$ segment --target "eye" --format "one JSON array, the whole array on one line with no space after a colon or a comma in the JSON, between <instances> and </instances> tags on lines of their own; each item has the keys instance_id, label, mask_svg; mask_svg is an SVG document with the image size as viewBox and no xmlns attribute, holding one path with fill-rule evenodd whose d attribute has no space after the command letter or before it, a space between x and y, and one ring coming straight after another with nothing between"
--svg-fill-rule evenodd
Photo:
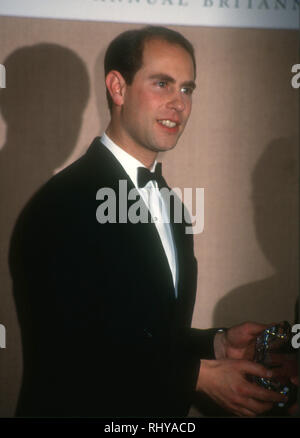
<instances>
[{"instance_id":1,"label":"eye","mask_svg":"<svg viewBox=\"0 0 300 438\"><path fill-rule=\"evenodd\" d=\"M167 81L161 80L157 82L158 87L163 88L165 88L167 85Z\"/></svg>"},{"instance_id":2,"label":"eye","mask_svg":"<svg viewBox=\"0 0 300 438\"><path fill-rule=\"evenodd\" d=\"M182 87L181 90L182 93L191 96L194 90L194 88L193 87Z\"/></svg>"}]
</instances>

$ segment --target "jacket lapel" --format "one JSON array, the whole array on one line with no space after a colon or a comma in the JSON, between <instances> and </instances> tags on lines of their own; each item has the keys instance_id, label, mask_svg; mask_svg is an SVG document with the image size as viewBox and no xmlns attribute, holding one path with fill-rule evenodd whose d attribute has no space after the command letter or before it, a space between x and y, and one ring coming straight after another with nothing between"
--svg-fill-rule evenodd
<instances>
[{"instance_id":1,"label":"jacket lapel","mask_svg":"<svg viewBox=\"0 0 300 438\"><path fill-rule=\"evenodd\" d=\"M135 224L129 222L120 225L126 225L126 241L130 244L134 244L136 251L143 259L145 266L151 266L153 275L162 281L165 276L165 283L169 285L168 290L172 289L172 296L175 297L175 294L172 275L168 260L165 252L157 229L153 221L151 221L151 214L141 197L140 201L143 206L144 210L148 212L148 223L143 223L139 222ZM118 222L119 214L119 196L123 196L126 193L127 198L127 211L135 206L136 199L129 199L129 192L135 188L134 184L122 166L112 153L102 144L98 136L91 145L86 154L88 160L93 168L90 173L91 179L96 191L100 188L105 187L111 188L116 192L117 206L116 216ZM170 218L170 224L174 240L175 249L177 246L177 231L174 227L172 218ZM121 193L119 181L126 181L126 192ZM114 228L124 234L124 228L119 225Z\"/></svg>"}]
</instances>

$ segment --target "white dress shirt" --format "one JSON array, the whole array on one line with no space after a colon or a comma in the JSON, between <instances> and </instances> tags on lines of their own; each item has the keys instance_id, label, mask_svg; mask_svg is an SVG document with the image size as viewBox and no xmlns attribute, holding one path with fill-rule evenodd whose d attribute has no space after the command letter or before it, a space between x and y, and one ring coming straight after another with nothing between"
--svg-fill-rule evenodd
<instances>
[{"instance_id":1,"label":"white dress shirt","mask_svg":"<svg viewBox=\"0 0 300 438\"><path fill-rule=\"evenodd\" d=\"M101 138L101 142L109 149L120 163L132 181L135 187L145 203L151 214L160 237L165 253L167 257L172 275L176 298L177 297L178 277L177 256L169 220L163 199L161 195L156 181L152 180L148 182L144 188L139 188L137 182L138 167L145 167L143 164L111 140L105 132ZM157 163L156 160L150 170L154 172Z\"/></svg>"}]
</instances>

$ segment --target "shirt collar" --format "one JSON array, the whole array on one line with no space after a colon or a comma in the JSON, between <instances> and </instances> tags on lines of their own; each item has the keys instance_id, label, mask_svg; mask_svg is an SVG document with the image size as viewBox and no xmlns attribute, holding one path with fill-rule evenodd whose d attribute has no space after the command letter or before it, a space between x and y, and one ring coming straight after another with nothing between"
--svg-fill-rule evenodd
<instances>
[{"instance_id":1,"label":"shirt collar","mask_svg":"<svg viewBox=\"0 0 300 438\"><path fill-rule=\"evenodd\" d=\"M138 187L137 180L137 172L138 167L147 167L134 157L128 153L114 142L110 138L105 132L101 137L101 141L103 145L109 149L115 157L120 163L136 187ZM154 171L157 163L156 159L151 169L149 170Z\"/></svg>"}]
</instances>

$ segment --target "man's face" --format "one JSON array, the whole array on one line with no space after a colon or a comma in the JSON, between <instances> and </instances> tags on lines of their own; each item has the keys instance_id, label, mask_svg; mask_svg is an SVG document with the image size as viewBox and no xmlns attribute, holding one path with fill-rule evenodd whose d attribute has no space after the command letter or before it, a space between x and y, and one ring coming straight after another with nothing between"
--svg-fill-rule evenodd
<instances>
[{"instance_id":1,"label":"man's face","mask_svg":"<svg viewBox=\"0 0 300 438\"><path fill-rule=\"evenodd\" d=\"M184 129L191 111L192 99L192 93L195 87L194 78L194 68L192 59L189 53L179 45L171 44L162 40L151 40L146 42L144 47L142 67L138 70L131 85L126 85L123 104L121 108L120 119L123 141L129 146L145 148L154 152L166 151L174 148Z\"/></svg>"}]
</instances>

